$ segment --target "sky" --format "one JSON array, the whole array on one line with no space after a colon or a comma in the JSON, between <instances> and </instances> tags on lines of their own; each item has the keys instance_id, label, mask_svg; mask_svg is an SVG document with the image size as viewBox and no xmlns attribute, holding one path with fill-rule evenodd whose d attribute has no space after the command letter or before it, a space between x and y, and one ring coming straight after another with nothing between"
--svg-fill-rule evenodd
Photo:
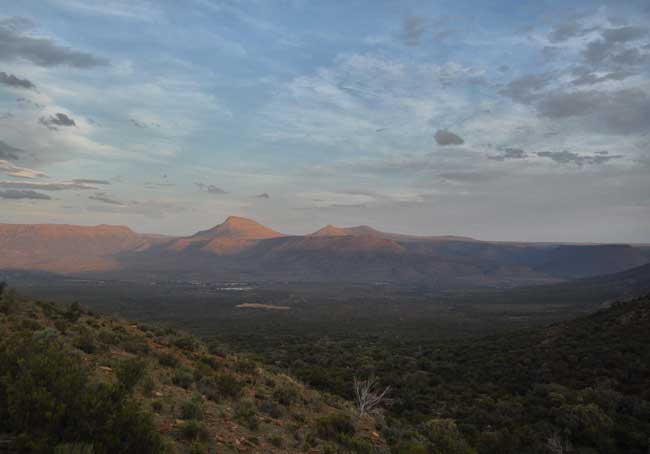
<instances>
[{"instance_id":1,"label":"sky","mask_svg":"<svg viewBox=\"0 0 650 454\"><path fill-rule=\"evenodd\" d=\"M650 4L646 1L540 1L272 0L25 0L4 3L0 12L0 223L121 224L142 232L187 234L219 224L229 215L248 216L284 233L303 234L328 224L343 226L367 224L382 230L416 234L455 234L490 240L615 242L650 242Z\"/></svg>"}]
</instances>

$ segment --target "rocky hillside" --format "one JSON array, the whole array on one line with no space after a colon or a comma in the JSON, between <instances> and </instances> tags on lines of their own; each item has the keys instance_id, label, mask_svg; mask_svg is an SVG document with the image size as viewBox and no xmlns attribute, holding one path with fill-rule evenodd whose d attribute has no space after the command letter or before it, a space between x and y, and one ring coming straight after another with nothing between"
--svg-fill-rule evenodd
<instances>
[{"instance_id":1,"label":"rocky hillside","mask_svg":"<svg viewBox=\"0 0 650 454\"><path fill-rule=\"evenodd\" d=\"M351 403L307 388L289 376L272 372L243 356L227 354L218 347L209 348L191 336L173 330L131 323L92 313L75 304L68 306L20 299L13 291L4 289L0 303L0 452L109 453L326 453L380 453L385 445L374 417L358 417Z\"/></svg>"}]
</instances>

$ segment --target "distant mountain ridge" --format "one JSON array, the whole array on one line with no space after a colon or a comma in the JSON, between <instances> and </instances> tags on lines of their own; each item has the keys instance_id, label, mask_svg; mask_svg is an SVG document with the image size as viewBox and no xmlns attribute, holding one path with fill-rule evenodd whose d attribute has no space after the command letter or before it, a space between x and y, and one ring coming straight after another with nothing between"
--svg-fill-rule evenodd
<instances>
[{"instance_id":1,"label":"distant mountain ridge","mask_svg":"<svg viewBox=\"0 0 650 454\"><path fill-rule=\"evenodd\" d=\"M139 234L124 226L99 225L95 226L81 226L62 224L0 224L0 268L34 269L64 273L113 269L119 265L114 255L122 251L142 251L157 243L165 241L166 236Z\"/></svg>"},{"instance_id":2,"label":"distant mountain ridge","mask_svg":"<svg viewBox=\"0 0 650 454\"><path fill-rule=\"evenodd\" d=\"M230 216L222 223L189 236L173 237L138 234L127 227L102 225L91 227L47 224L29 225L0 224L0 269L30 269L72 274L85 273L131 279L167 279L295 281L416 283L439 288L478 286L506 287L555 282L568 279L620 272L650 262L650 248L622 245L575 245L491 242L456 236L419 236L381 232L369 226L339 227L328 225L309 235L286 235L247 218Z\"/></svg>"}]
</instances>

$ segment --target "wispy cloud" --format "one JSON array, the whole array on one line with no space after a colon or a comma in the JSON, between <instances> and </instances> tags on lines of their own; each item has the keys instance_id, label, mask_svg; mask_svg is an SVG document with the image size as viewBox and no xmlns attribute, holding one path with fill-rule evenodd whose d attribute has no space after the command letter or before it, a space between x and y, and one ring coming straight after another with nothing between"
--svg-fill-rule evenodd
<instances>
[{"instance_id":1,"label":"wispy cloud","mask_svg":"<svg viewBox=\"0 0 650 454\"><path fill-rule=\"evenodd\" d=\"M35 191L31 190L0 190L0 198L17 200L21 199L40 200L51 200L51 197L46 194L39 193Z\"/></svg>"},{"instance_id":2,"label":"wispy cloud","mask_svg":"<svg viewBox=\"0 0 650 454\"><path fill-rule=\"evenodd\" d=\"M14 61L20 59L30 60L35 65L46 67L57 66L68 66L78 68L88 68L107 65L109 61L104 58L96 56L91 53L75 50L57 43L50 39L31 36L28 31L33 28L33 24L29 19L19 18L0 19L0 61Z\"/></svg>"},{"instance_id":3,"label":"wispy cloud","mask_svg":"<svg viewBox=\"0 0 650 454\"><path fill-rule=\"evenodd\" d=\"M0 159L4 161L11 159L14 160L19 160L19 155L25 151L19 148L14 147L1 140L0 141ZM2 169L0 166L0 170Z\"/></svg>"},{"instance_id":4,"label":"wispy cloud","mask_svg":"<svg viewBox=\"0 0 650 454\"><path fill-rule=\"evenodd\" d=\"M115 199L110 197L106 192L97 192L92 195L88 197L91 201L92 200L108 204L115 205L124 206L125 204Z\"/></svg>"},{"instance_id":5,"label":"wispy cloud","mask_svg":"<svg viewBox=\"0 0 650 454\"><path fill-rule=\"evenodd\" d=\"M32 189L50 191L75 190L90 190L97 189L96 187L85 184L70 182L44 182L20 181L0 180L0 187L16 189Z\"/></svg>"},{"instance_id":6,"label":"wispy cloud","mask_svg":"<svg viewBox=\"0 0 650 454\"><path fill-rule=\"evenodd\" d=\"M27 79L22 79L12 74L8 74L4 72L0 72L0 84L15 88L28 89L35 89L36 87L33 82Z\"/></svg>"},{"instance_id":7,"label":"wispy cloud","mask_svg":"<svg viewBox=\"0 0 650 454\"><path fill-rule=\"evenodd\" d=\"M59 112L55 114L48 117L41 117L38 121L49 129L57 131L59 127L71 127L76 126L76 122L71 118L67 115Z\"/></svg>"},{"instance_id":8,"label":"wispy cloud","mask_svg":"<svg viewBox=\"0 0 650 454\"><path fill-rule=\"evenodd\" d=\"M5 160L0 160L0 170L10 176L21 178L26 178L30 179L37 178L42 178L47 177L47 173L23 167L16 166L9 162Z\"/></svg>"},{"instance_id":9,"label":"wispy cloud","mask_svg":"<svg viewBox=\"0 0 650 454\"><path fill-rule=\"evenodd\" d=\"M211 184L206 184L199 182L195 183L195 185L200 189L198 190L203 191L211 194L220 195L227 194L228 192L221 188L215 185Z\"/></svg>"}]
</instances>

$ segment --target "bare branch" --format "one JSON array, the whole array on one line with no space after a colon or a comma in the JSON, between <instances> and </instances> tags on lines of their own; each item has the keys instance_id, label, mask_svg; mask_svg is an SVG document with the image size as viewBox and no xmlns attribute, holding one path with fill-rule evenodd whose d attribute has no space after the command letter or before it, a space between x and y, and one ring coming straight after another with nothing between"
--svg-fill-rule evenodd
<instances>
[{"instance_id":1,"label":"bare branch","mask_svg":"<svg viewBox=\"0 0 650 454\"><path fill-rule=\"evenodd\" d=\"M355 376L353 385L355 394L355 402L360 416L370 412L379 405L390 390L390 386L386 387L381 392L378 388L378 383L375 377L371 375L367 380L358 380Z\"/></svg>"}]
</instances>

